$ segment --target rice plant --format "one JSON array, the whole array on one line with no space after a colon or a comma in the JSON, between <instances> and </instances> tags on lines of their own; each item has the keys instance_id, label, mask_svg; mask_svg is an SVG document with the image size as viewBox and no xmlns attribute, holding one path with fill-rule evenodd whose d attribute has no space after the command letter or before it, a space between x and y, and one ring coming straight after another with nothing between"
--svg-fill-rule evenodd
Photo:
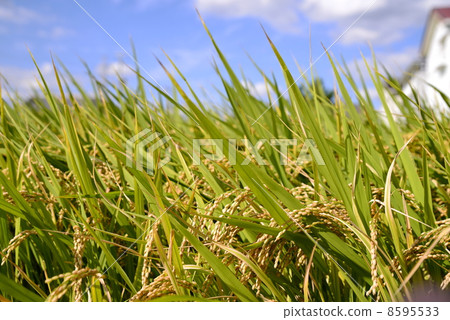
<instances>
[{"instance_id":1,"label":"rice plant","mask_svg":"<svg viewBox=\"0 0 450 320\"><path fill-rule=\"evenodd\" d=\"M0 186L0 246L1 252L0 301L377 301L407 301L416 299L418 290L426 289L445 296L450 282L450 175L449 118L436 113L416 95L412 98L405 95L394 80L380 72L376 62L367 63L367 70L384 111L377 109L365 85L359 90L359 79L329 56L337 86L333 94L328 93L313 76L302 78L300 86L269 38L269 42L283 72L285 83L261 72L267 87L267 100L255 97L229 64L207 29L218 57L216 72L222 83L222 97L227 105L219 110L201 100L174 62L164 67L174 89L171 95L150 80L136 67L137 88L131 88L119 77L117 83L99 80L90 72L92 88L78 82L63 65L54 68L59 91L51 91L44 77L39 78L40 96L29 100L7 93L4 81L0 93ZM164 152L160 148L144 155L154 160L136 165L136 152L131 153L127 141L145 130L167 137L172 157L163 167ZM197 163L193 156L194 141L199 139L234 140L237 145L223 144L224 158L216 160L203 157ZM253 154L241 141L248 141L253 147L263 140L297 139L298 145L288 147L265 143ZM297 161L301 145L313 140L317 152L302 162ZM392 114L389 104L396 101L400 114Z\"/></svg>"}]
</instances>

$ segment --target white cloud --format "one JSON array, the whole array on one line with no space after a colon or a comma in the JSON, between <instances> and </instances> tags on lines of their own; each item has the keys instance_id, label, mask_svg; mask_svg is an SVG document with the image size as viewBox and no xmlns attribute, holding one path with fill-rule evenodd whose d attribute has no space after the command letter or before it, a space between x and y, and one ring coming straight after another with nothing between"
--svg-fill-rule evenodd
<instances>
[{"instance_id":1,"label":"white cloud","mask_svg":"<svg viewBox=\"0 0 450 320\"><path fill-rule=\"evenodd\" d=\"M203 14L211 14L224 17L234 18L251 17L260 19L285 32L296 33L300 31L299 24L299 11L296 7L297 0L275 0L277 1L266 0L195 0L195 7Z\"/></svg>"},{"instance_id":2,"label":"white cloud","mask_svg":"<svg viewBox=\"0 0 450 320\"><path fill-rule=\"evenodd\" d=\"M409 28L413 27L422 28L429 12L432 8L439 6L449 6L449 0L378 0L374 1L350 0L305 0L299 1L289 0L194 0L195 6L204 14L209 14L229 18L253 17L269 23L281 31L290 32L297 32L306 26L305 16L309 21L336 25L331 34L335 39L340 35L362 14L366 12L361 18L347 33L342 39L342 43L349 44L367 42L384 45L392 43L401 39L407 34Z\"/></svg>"},{"instance_id":3,"label":"white cloud","mask_svg":"<svg viewBox=\"0 0 450 320\"><path fill-rule=\"evenodd\" d=\"M122 0L109 0L111 1L115 4L127 3L128 5L131 1L137 10L144 10L152 6L162 2L166 2L164 3L166 4L173 1L174 0L130 0L126 1Z\"/></svg>"},{"instance_id":4,"label":"white cloud","mask_svg":"<svg viewBox=\"0 0 450 320\"><path fill-rule=\"evenodd\" d=\"M372 2L374 2L370 10L376 10L385 6L388 1L386 0L369 1L353 0L334 0L331 4L329 0L302 0L299 6L301 11L307 13L312 20L326 22L335 21L354 17L359 15L368 9Z\"/></svg>"},{"instance_id":5,"label":"white cloud","mask_svg":"<svg viewBox=\"0 0 450 320\"><path fill-rule=\"evenodd\" d=\"M52 40L64 38L70 36L77 34L74 30L62 27L63 26L56 26L49 29L43 29L39 31L38 32L38 36L42 38L49 39L54 39Z\"/></svg>"},{"instance_id":6,"label":"white cloud","mask_svg":"<svg viewBox=\"0 0 450 320\"><path fill-rule=\"evenodd\" d=\"M125 63L121 61L114 61L116 62L108 63L101 63L101 64L97 66L97 71L101 77L113 77L117 76L117 74L121 76L122 77L126 77L131 75L134 74L133 70Z\"/></svg>"},{"instance_id":7,"label":"white cloud","mask_svg":"<svg viewBox=\"0 0 450 320\"><path fill-rule=\"evenodd\" d=\"M276 99L277 97L275 93L270 86L266 85L267 84L263 81L255 82L255 83L248 81L247 82L242 80L241 83L245 88L249 90L250 94L254 96L255 97L268 101L269 100L268 91L269 89L269 93L272 100Z\"/></svg>"},{"instance_id":8,"label":"white cloud","mask_svg":"<svg viewBox=\"0 0 450 320\"><path fill-rule=\"evenodd\" d=\"M267 88L265 82L256 82L256 83L241 81L242 85L246 87L252 95L260 98L265 97L267 97Z\"/></svg>"},{"instance_id":9,"label":"white cloud","mask_svg":"<svg viewBox=\"0 0 450 320\"><path fill-rule=\"evenodd\" d=\"M382 66L386 68L392 76L400 78L412 63L418 59L419 55L418 48L414 47L408 47L398 52L378 52L376 56L379 71L383 72ZM361 72L366 83L370 83L371 81L367 68L363 59L362 58L349 65L351 75L352 74L357 74L357 66ZM373 63L370 57L365 57L368 63L370 68L372 69Z\"/></svg>"},{"instance_id":10,"label":"white cloud","mask_svg":"<svg viewBox=\"0 0 450 320\"><path fill-rule=\"evenodd\" d=\"M388 53L380 53L376 55L378 59L386 68L386 69L395 74L396 73L402 72L408 67L417 59L419 55L418 48L414 47L409 47L400 52Z\"/></svg>"},{"instance_id":11,"label":"white cloud","mask_svg":"<svg viewBox=\"0 0 450 320\"><path fill-rule=\"evenodd\" d=\"M373 100L371 101L378 101L380 98L380 96L376 87L370 86L372 87L368 87L367 89L369 97ZM363 88L361 88L360 90L361 94L363 92Z\"/></svg>"},{"instance_id":12,"label":"white cloud","mask_svg":"<svg viewBox=\"0 0 450 320\"><path fill-rule=\"evenodd\" d=\"M11 89L16 91L22 96L26 97L30 96L33 92L33 90L39 90L38 80L40 81L37 70L35 69L30 69L12 66L6 66L0 65L0 78L2 83L5 83L5 79L11 88ZM56 88L56 81L53 75L53 65L49 62L41 64L40 70L46 80L47 84L52 88Z\"/></svg>"},{"instance_id":13,"label":"white cloud","mask_svg":"<svg viewBox=\"0 0 450 320\"><path fill-rule=\"evenodd\" d=\"M335 23L339 28L333 32L334 38L338 36L364 13L360 20L346 33L342 40L346 44L365 42L370 42L383 45L392 43L405 37L410 27L423 28L428 14L433 7L449 5L448 0L397 0L393 1L389 0L366 1L356 0L334 0L332 6L328 0L304 0L301 6L302 10L312 21L323 22L330 22Z\"/></svg>"},{"instance_id":14,"label":"white cloud","mask_svg":"<svg viewBox=\"0 0 450 320\"><path fill-rule=\"evenodd\" d=\"M341 41L343 44L366 43L373 43L381 45L386 45L394 42L403 38L403 33L398 30L393 31L387 34L382 34L377 30L372 29L364 27L358 27L354 26L354 27L350 29L342 36Z\"/></svg>"},{"instance_id":15,"label":"white cloud","mask_svg":"<svg viewBox=\"0 0 450 320\"><path fill-rule=\"evenodd\" d=\"M28 68L8 65L0 65L0 81L3 89L5 89L11 93L17 92L21 98L26 99L32 96L36 92L42 96L42 94L39 83L41 83L41 79L36 69L33 67ZM59 91L58 85L55 76L52 62L39 63L39 68L49 88L53 92L58 93ZM80 83L86 83L89 79L85 73L75 73L71 75ZM60 73L60 77L64 77L64 73Z\"/></svg>"},{"instance_id":16,"label":"white cloud","mask_svg":"<svg viewBox=\"0 0 450 320\"><path fill-rule=\"evenodd\" d=\"M5 22L17 24L24 24L38 21L40 22L44 20L40 15L33 11L24 7L18 6L13 4L12 1L0 1L0 21Z\"/></svg>"}]
</instances>

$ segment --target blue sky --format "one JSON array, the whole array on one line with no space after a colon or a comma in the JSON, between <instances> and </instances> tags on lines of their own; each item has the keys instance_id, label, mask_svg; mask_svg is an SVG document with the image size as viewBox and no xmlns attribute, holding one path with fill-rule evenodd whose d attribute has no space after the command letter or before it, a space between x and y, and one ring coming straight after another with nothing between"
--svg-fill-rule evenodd
<instances>
[{"instance_id":1,"label":"blue sky","mask_svg":"<svg viewBox=\"0 0 450 320\"><path fill-rule=\"evenodd\" d=\"M0 73L21 93L27 93L30 87L36 87L35 73L27 48L32 52L45 74L51 77L50 53L62 60L75 76L82 81L86 80L86 73L80 59L84 60L100 77L110 77L119 71L124 77L133 77L125 64L134 65L127 55L106 33L110 34L126 51L130 52L130 37L135 42L141 66L161 85L167 86L168 82L154 56L164 59L163 49L171 56L195 87L203 87L209 92L218 81L211 64L214 55L213 48L196 14L195 7L200 11L222 50L235 68L242 68L247 78L254 82L257 90L261 88L261 78L247 56L247 52L265 72L280 75L279 67L261 28L261 22L291 67L295 70L295 60L304 69L324 52L323 46L327 47L344 34L331 50L338 59L342 57L350 64L360 59L360 53L370 56L369 42L373 47L378 58L395 73L400 74L417 56L422 33L429 10L436 6L450 5L449 0L332 0L127 0L77 0L78 4L72 0L0 0ZM314 65L314 69L326 82L328 86L333 86L329 64L325 56ZM83 7L102 26L103 30L79 7ZM356 21L360 18L346 33L346 29Z\"/></svg>"}]
</instances>

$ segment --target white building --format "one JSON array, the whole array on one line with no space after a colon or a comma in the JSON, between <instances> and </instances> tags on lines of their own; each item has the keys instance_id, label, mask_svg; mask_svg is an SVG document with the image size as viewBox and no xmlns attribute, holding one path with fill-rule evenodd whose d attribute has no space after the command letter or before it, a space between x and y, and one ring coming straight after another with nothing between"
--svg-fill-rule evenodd
<instances>
[{"instance_id":1,"label":"white building","mask_svg":"<svg viewBox=\"0 0 450 320\"><path fill-rule=\"evenodd\" d=\"M432 11L429 16L424 34L420 51L421 59L409 78L409 83L405 85L404 92L412 97L410 86L414 88L418 94L427 104L448 115L450 114L450 109L445 103L436 90L429 85L430 84L436 87L450 97L450 7L448 8L439 8Z\"/></svg>"}]
</instances>

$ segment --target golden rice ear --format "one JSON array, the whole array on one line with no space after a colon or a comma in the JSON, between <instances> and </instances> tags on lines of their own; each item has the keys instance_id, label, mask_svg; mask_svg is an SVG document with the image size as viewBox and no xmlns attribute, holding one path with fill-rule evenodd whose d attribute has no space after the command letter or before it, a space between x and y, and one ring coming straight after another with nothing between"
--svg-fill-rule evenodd
<instances>
[{"instance_id":1,"label":"golden rice ear","mask_svg":"<svg viewBox=\"0 0 450 320\"><path fill-rule=\"evenodd\" d=\"M444 279L441 284L441 286L440 286L442 290L446 290L448 286L450 283L450 272L448 273L447 273Z\"/></svg>"},{"instance_id":2,"label":"golden rice ear","mask_svg":"<svg viewBox=\"0 0 450 320\"><path fill-rule=\"evenodd\" d=\"M75 232L73 237L74 245L74 260L75 272L81 270L83 267L83 255L85 248L86 243L88 239L87 234L86 228L83 228L83 232L77 224L73 228ZM74 300L77 302L81 301L83 295L82 286L82 278L76 280L73 286Z\"/></svg>"},{"instance_id":3,"label":"golden rice ear","mask_svg":"<svg viewBox=\"0 0 450 320\"><path fill-rule=\"evenodd\" d=\"M131 297L129 301L134 302L143 301L141 302L150 301L162 297L169 295L174 295L176 292L174 288L170 278L164 271L163 273L158 276L149 284L143 286L135 295ZM177 285L182 287L188 290L192 293L198 293L197 286L196 282L190 282L183 280L177 279Z\"/></svg>"},{"instance_id":4,"label":"golden rice ear","mask_svg":"<svg viewBox=\"0 0 450 320\"><path fill-rule=\"evenodd\" d=\"M78 285L79 281L88 278L93 278L95 282L104 278L104 275L99 272L96 269L84 268L82 269L76 270L70 273L62 274L53 277L46 280L46 283L49 284L54 281L62 279L62 283L53 290L46 300L48 302L55 302L60 301L61 298L65 296L68 291L72 288ZM76 301L81 301L81 296L80 298Z\"/></svg>"},{"instance_id":5,"label":"golden rice ear","mask_svg":"<svg viewBox=\"0 0 450 320\"><path fill-rule=\"evenodd\" d=\"M8 260L12 252L16 249L32 235L36 235L38 231L32 230L25 230L20 233L10 240L8 246L2 250L2 258L1 265L4 265Z\"/></svg>"}]
</instances>

